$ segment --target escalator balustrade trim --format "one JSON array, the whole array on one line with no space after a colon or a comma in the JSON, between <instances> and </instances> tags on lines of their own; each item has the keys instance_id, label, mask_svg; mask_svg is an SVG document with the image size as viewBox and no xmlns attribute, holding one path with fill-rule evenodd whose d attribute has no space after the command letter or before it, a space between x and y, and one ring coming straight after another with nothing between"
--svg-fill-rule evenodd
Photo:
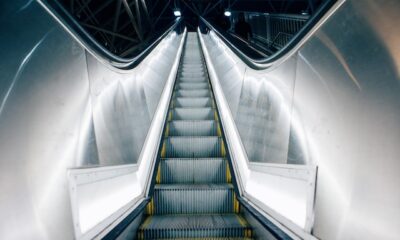
<instances>
[{"instance_id":1,"label":"escalator balustrade trim","mask_svg":"<svg viewBox=\"0 0 400 240\"><path fill-rule=\"evenodd\" d=\"M160 161L157 167L153 195L146 208L146 217L140 226L138 232L138 239L252 239L252 229L240 212L240 206L232 184L232 178L227 159L227 154L211 87L203 60L197 33L188 33L180 65L178 71L177 81L172 96L161 147Z\"/></svg>"}]
</instances>

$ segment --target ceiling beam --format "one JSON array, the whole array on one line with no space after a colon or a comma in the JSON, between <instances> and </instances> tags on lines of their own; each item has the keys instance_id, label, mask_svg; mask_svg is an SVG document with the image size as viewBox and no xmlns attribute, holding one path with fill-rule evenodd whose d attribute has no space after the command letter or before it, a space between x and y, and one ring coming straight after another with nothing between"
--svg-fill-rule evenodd
<instances>
[{"instance_id":1,"label":"ceiling beam","mask_svg":"<svg viewBox=\"0 0 400 240\"><path fill-rule=\"evenodd\" d=\"M145 0L141 0L142 6L142 7L144 10L148 23L151 24L151 20L148 10L146 3L146 2Z\"/></svg>"},{"instance_id":2,"label":"ceiling beam","mask_svg":"<svg viewBox=\"0 0 400 240\"><path fill-rule=\"evenodd\" d=\"M127 40L133 42L137 43L139 42L138 39L135 39L112 31L99 27L88 24L83 23L82 25L88 28L94 29L98 31L103 32L116 37Z\"/></svg>"},{"instance_id":3,"label":"ceiling beam","mask_svg":"<svg viewBox=\"0 0 400 240\"><path fill-rule=\"evenodd\" d=\"M93 15L96 16L97 14L103 10L113 2L115 0L107 0L109 1L105 1L100 7L93 11ZM83 21L83 22L87 22L89 20L88 18Z\"/></svg>"},{"instance_id":4,"label":"ceiling beam","mask_svg":"<svg viewBox=\"0 0 400 240\"><path fill-rule=\"evenodd\" d=\"M85 7L83 11L85 11L87 16L88 16L89 20L90 20L96 25L100 25L99 22L93 14L90 8L88 6L86 7ZM108 45L112 45L111 43L111 39L106 35L103 33L101 33L101 35L104 41L105 41L105 45L110 44ZM78 1L75 2L82 6L82 4Z\"/></svg>"},{"instance_id":5,"label":"ceiling beam","mask_svg":"<svg viewBox=\"0 0 400 240\"><path fill-rule=\"evenodd\" d=\"M204 17L206 15L222 2L224 0L218 0L216 3L205 12Z\"/></svg>"},{"instance_id":6,"label":"ceiling beam","mask_svg":"<svg viewBox=\"0 0 400 240\"><path fill-rule=\"evenodd\" d=\"M127 4L127 0L122 0L123 3L126 11L130 19L130 21L140 40L143 41L143 36L141 32L138 27L133 14L128 3Z\"/></svg>"},{"instance_id":7,"label":"ceiling beam","mask_svg":"<svg viewBox=\"0 0 400 240\"><path fill-rule=\"evenodd\" d=\"M139 1L137 0L135 0L135 8L136 14L137 26L141 34L143 35L142 28L141 13L139 5Z\"/></svg>"},{"instance_id":8,"label":"ceiling beam","mask_svg":"<svg viewBox=\"0 0 400 240\"><path fill-rule=\"evenodd\" d=\"M119 23L120 15L122 4L122 0L117 0L117 4L115 14L113 28L113 32L116 32L117 30L118 25ZM112 35L112 44L114 44L115 39L115 35Z\"/></svg>"},{"instance_id":9,"label":"ceiling beam","mask_svg":"<svg viewBox=\"0 0 400 240\"><path fill-rule=\"evenodd\" d=\"M154 28L160 19L161 17L168 7L170 7L169 4L171 1L172 0L168 0L167 4L165 4L165 5L161 12L157 18L154 22L153 24L152 22L152 29Z\"/></svg>"}]
</instances>

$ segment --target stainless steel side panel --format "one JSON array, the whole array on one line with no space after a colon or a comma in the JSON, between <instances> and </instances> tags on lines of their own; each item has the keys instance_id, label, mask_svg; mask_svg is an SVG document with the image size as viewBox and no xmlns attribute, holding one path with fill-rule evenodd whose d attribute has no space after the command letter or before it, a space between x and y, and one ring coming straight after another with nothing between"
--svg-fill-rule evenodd
<instances>
[{"instance_id":1,"label":"stainless steel side panel","mask_svg":"<svg viewBox=\"0 0 400 240\"><path fill-rule=\"evenodd\" d=\"M399 52L400 32L398 25L400 21L400 2L392 0L378 1L369 0L363 1L351 0L345 2L297 52L293 53L287 61L258 72L243 66L239 59L221 43L209 34L203 37L213 61L227 63L226 69L222 67L217 72L221 85L230 86L230 90L223 89L250 161L301 163L318 165L318 173L315 212L315 222L312 234L321 239L397 239L400 234L400 147L400 56Z\"/></svg>"},{"instance_id":2,"label":"stainless steel side panel","mask_svg":"<svg viewBox=\"0 0 400 240\"><path fill-rule=\"evenodd\" d=\"M165 83L174 60L171 56L175 56L180 42L176 40L176 35L166 37L168 38L163 41L169 47L157 48L152 52L152 56L144 60L138 67L131 71L123 72L116 72L98 61L92 56L88 54L88 64L89 78L91 89L91 95L93 102L93 115L100 160L100 165L108 165L136 163L140 153L154 114Z\"/></svg>"},{"instance_id":3,"label":"stainless steel side panel","mask_svg":"<svg viewBox=\"0 0 400 240\"><path fill-rule=\"evenodd\" d=\"M74 239L69 195L67 185L67 168L112 165L136 162L144 142L162 90L178 48L180 36L171 33L135 70L121 72L103 65L93 57L79 44L34 0L5 1L0 6L0 57L0 210L2 217L0 221L0 239Z\"/></svg>"},{"instance_id":4,"label":"stainless steel side panel","mask_svg":"<svg viewBox=\"0 0 400 240\"><path fill-rule=\"evenodd\" d=\"M237 57L229 56L226 51L222 51L223 47L220 42L216 41L216 34L211 37L205 39L208 45L213 63L221 85L235 121L248 157L252 161L257 162L280 163L287 163L288 148L292 102L296 69L296 57L284 62L281 67L259 71L254 70L245 66Z\"/></svg>"}]
</instances>

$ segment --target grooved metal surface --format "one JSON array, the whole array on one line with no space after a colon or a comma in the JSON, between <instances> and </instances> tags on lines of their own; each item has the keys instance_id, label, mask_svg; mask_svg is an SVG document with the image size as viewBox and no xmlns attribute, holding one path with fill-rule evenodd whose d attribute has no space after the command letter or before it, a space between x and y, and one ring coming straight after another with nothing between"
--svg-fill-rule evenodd
<instances>
[{"instance_id":1,"label":"grooved metal surface","mask_svg":"<svg viewBox=\"0 0 400 240\"><path fill-rule=\"evenodd\" d=\"M213 120L214 118L214 110L211 108L174 108L176 109L170 111L172 111L172 116L173 120Z\"/></svg>"},{"instance_id":2,"label":"grooved metal surface","mask_svg":"<svg viewBox=\"0 0 400 240\"><path fill-rule=\"evenodd\" d=\"M161 174L161 182L164 183L221 183L226 182L226 173L227 167L226 160L222 158L168 158L170 159L165 159L160 162Z\"/></svg>"},{"instance_id":3,"label":"grooved metal surface","mask_svg":"<svg viewBox=\"0 0 400 240\"><path fill-rule=\"evenodd\" d=\"M211 98L207 97L189 98L179 98L179 97L175 99L174 104L175 107L189 107L193 108L200 107L198 108L211 107L212 105L212 103Z\"/></svg>"},{"instance_id":4,"label":"grooved metal surface","mask_svg":"<svg viewBox=\"0 0 400 240\"><path fill-rule=\"evenodd\" d=\"M201 240L199 239L204 240L251 240L252 238L233 237L204 237L202 238L173 238L176 240ZM164 239L158 239L161 240L166 240Z\"/></svg>"},{"instance_id":5,"label":"grooved metal surface","mask_svg":"<svg viewBox=\"0 0 400 240\"><path fill-rule=\"evenodd\" d=\"M181 72L180 75L183 78L198 78L205 77L204 74L205 73L199 72L183 71L185 72Z\"/></svg>"},{"instance_id":6,"label":"grooved metal surface","mask_svg":"<svg viewBox=\"0 0 400 240\"><path fill-rule=\"evenodd\" d=\"M224 213L228 213L233 211L233 200L234 194L232 184L211 184L201 185L197 184L193 185L183 184L179 185L175 184L163 184L161 185L156 185L154 194L155 214L201 214Z\"/></svg>"},{"instance_id":7,"label":"grooved metal surface","mask_svg":"<svg viewBox=\"0 0 400 240\"><path fill-rule=\"evenodd\" d=\"M204 77L182 77L180 78L180 82L185 83L201 83L207 81L207 79L204 75Z\"/></svg>"},{"instance_id":8,"label":"grooved metal surface","mask_svg":"<svg viewBox=\"0 0 400 240\"><path fill-rule=\"evenodd\" d=\"M189 83L191 82L184 82L179 84L178 83L177 88L182 89L194 90L197 89L208 89L208 84L206 83L200 82L196 83L198 82Z\"/></svg>"},{"instance_id":9,"label":"grooved metal surface","mask_svg":"<svg viewBox=\"0 0 400 240\"><path fill-rule=\"evenodd\" d=\"M239 204L235 195L227 160L217 113L211 89L205 69L196 35L189 32L171 103L161 151L161 158L157 167L157 174L152 199L146 208L148 216L142 224L138 232L138 239L175 239L179 238L190 239L247 239L252 236L252 232L246 221L241 215L235 214L239 212Z\"/></svg>"},{"instance_id":10,"label":"grooved metal surface","mask_svg":"<svg viewBox=\"0 0 400 240\"><path fill-rule=\"evenodd\" d=\"M217 125L215 121L210 120L207 120L203 121L174 121L170 123L169 124L169 136L213 136L217 135Z\"/></svg>"},{"instance_id":11,"label":"grooved metal surface","mask_svg":"<svg viewBox=\"0 0 400 240\"><path fill-rule=\"evenodd\" d=\"M216 237L244 237L250 228L247 224L244 224L245 221L242 217L235 214L217 214L215 215L197 215L193 216L187 215L162 215L149 217L146 228L140 229L145 239L176 238L193 238Z\"/></svg>"},{"instance_id":12,"label":"grooved metal surface","mask_svg":"<svg viewBox=\"0 0 400 240\"><path fill-rule=\"evenodd\" d=\"M214 136L203 136L199 137L187 136L182 137L170 137L165 139L166 149L166 157L178 158L181 157L186 158L190 157L195 158L199 158L222 157L221 148L221 143L222 139L218 137Z\"/></svg>"},{"instance_id":13,"label":"grooved metal surface","mask_svg":"<svg viewBox=\"0 0 400 240\"><path fill-rule=\"evenodd\" d=\"M180 90L176 91L176 97L210 97L210 93L209 90ZM195 81L198 79L195 79L191 81Z\"/></svg>"}]
</instances>

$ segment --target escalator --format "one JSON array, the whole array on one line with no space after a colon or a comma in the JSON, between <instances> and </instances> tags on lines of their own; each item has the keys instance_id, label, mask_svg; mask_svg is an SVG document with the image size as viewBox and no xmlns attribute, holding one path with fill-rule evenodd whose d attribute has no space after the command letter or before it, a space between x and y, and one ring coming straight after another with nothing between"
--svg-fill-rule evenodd
<instances>
[{"instance_id":1,"label":"escalator","mask_svg":"<svg viewBox=\"0 0 400 240\"><path fill-rule=\"evenodd\" d=\"M182 238L221 239L252 239L252 229L246 220L240 213L240 206L236 196L224 142L212 90L203 58L197 33L189 33L186 40L174 90L171 100L164 134L162 142L160 158L156 167L155 183L152 192L151 199L146 208L146 215L138 230L138 239L178 239Z\"/></svg>"}]
</instances>

